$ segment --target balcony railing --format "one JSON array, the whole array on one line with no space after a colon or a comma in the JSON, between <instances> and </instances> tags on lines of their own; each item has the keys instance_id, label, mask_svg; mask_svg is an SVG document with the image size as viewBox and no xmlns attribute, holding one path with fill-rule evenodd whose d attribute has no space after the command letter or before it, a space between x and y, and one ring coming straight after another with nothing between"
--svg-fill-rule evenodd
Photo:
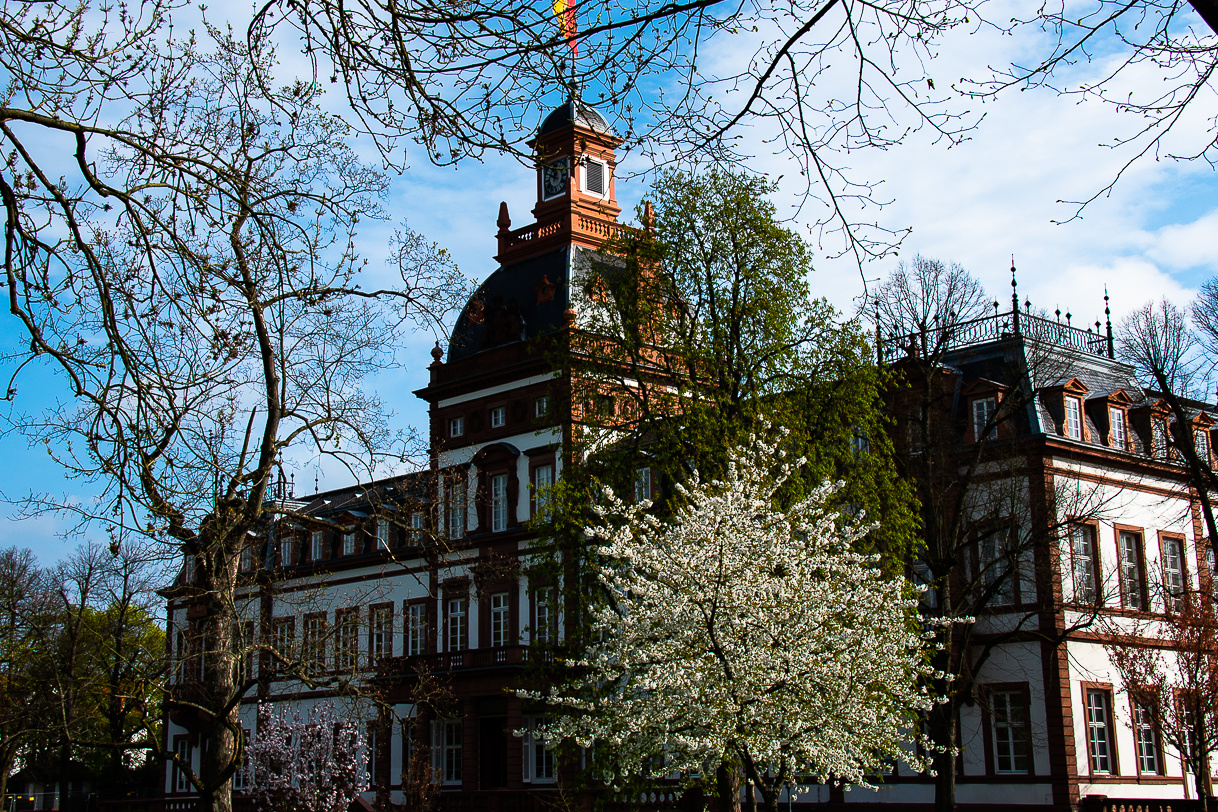
<instances>
[{"instance_id":1,"label":"balcony railing","mask_svg":"<svg viewBox=\"0 0 1218 812\"><path fill-rule=\"evenodd\" d=\"M945 326L931 326L923 331L884 333L881 325L878 336L878 355L881 363L889 363L908 355L924 355L929 352L951 350L1014 337L1020 337L1089 354L1110 358L1115 357L1111 324L1101 333L1101 324L1097 321L1094 328L1080 329L1059 320L1050 319L1013 309L1009 311Z\"/></svg>"},{"instance_id":2,"label":"balcony railing","mask_svg":"<svg viewBox=\"0 0 1218 812\"><path fill-rule=\"evenodd\" d=\"M1218 812L1218 803L1212 800L1207 806L1205 801L1197 799L1190 800L1178 799L1124 799L1110 798L1100 795L1087 795L1080 799L1079 812Z\"/></svg>"},{"instance_id":3,"label":"balcony railing","mask_svg":"<svg viewBox=\"0 0 1218 812\"><path fill-rule=\"evenodd\" d=\"M490 648L481 648L459 651L386 658L381 663L377 673L383 676L418 673L434 673L465 669L522 666L531 661L552 662L553 658L552 652L521 645Z\"/></svg>"}]
</instances>

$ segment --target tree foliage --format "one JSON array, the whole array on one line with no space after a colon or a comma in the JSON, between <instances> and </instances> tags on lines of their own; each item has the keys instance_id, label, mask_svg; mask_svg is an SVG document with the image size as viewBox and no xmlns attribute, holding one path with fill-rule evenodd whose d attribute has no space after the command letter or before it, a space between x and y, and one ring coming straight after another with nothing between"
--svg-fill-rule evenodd
<instances>
[{"instance_id":1,"label":"tree foliage","mask_svg":"<svg viewBox=\"0 0 1218 812\"><path fill-rule=\"evenodd\" d=\"M653 185L653 199L639 211L645 228L625 233L605 246L602 259L577 272L582 295L580 329L571 348L572 398L584 414L586 461L581 472L563 472L574 501L587 484L580 477L594 477L625 493L640 465L649 466L658 500L666 504L674 483L687 482L696 470L708 479L724 476L729 449L769 422L790 430L789 446L806 461L794 478L814 488L827 479L845 483L831 498L861 507L880 523L868 540L874 549L902 549L909 544L912 512L909 488L896 479L879 395L883 382L859 323L843 319L827 301L810 297L811 251L805 240L778 221L767 180L745 174L719 171L700 176L671 171Z\"/></svg>"},{"instance_id":2,"label":"tree foliage","mask_svg":"<svg viewBox=\"0 0 1218 812\"><path fill-rule=\"evenodd\" d=\"M606 489L599 512L603 522L586 530L597 547L595 570L609 601L592 612L593 643L576 664L582 677L575 691L546 698L566 713L546 726L547 737L568 737L603 754L603 780L615 781L614 772L680 776L685 782L725 765L742 771L762 793L767 809L775 810L780 791L801 776L865 785L893 759L920 761L903 746L917 714L931 707L931 697L919 684L929 675L915 600L904 578L883 576L875 558L858 553L860 541L870 529L862 515L847 515L833 507L831 483L794 498L786 491L803 460L788 460L780 445L758 440L731 451L724 480L695 480L681 487L682 505L669 520L649 513L650 503L628 504Z\"/></svg>"},{"instance_id":3,"label":"tree foliage","mask_svg":"<svg viewBox=\"0 0 1218 812\"><path fill-rule=\"evenodd\" d=\"M208 26L201 41L175 34L168 4L144 4L135 9L43 4L0 11L8 82L0 109L0 137L6 145L0 192L5 212L4 279L10 310L25 330L8 358L13 365L40 364L57 374L68 395L42 411L13 410L7 424L47 449L69 474L101 491L92 501L37 494L25 503L26 511L64 510L110 534L113 551L147 543L188 563L178 597L205 606L196 649L202 656L201 692L171 699L202 719L204 764L191 776L205 801L226 809L238 746L234 591L242 548L263 529L277 504L269 487L281 457L332 458L363 477L411 450L387 429L379 400L362 387L364 376L398 362L393 353L403 328L438 325L464 288L447 255L404 228L390 241L390 284L371 284L354 242L359 222L380 217L385 176L357 159L348 124L321 109L321 87L301 80L281 85L271 72L275 57ZM8 397L22 388L15 374Z\"/></svg>"}]
</instances>

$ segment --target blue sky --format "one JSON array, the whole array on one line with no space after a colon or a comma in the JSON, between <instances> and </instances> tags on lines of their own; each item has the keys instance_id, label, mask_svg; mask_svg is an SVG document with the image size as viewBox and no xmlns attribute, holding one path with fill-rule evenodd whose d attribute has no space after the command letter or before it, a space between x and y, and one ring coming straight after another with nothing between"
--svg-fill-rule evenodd
<instances>
[{"instance_id":1,"label":"blue sky","mask_svg":"<svg viewBox=\"0 0 1218 812\"><path fill-rule=\"evenodd\" d=\"M1084 326L1102 317L1104 287L1108 287L1115 319L1149 299L1165 296L1185 305L1203 281L1218 275L1218 173L1205 162L1141 161L1114 188L1070 221L1075 208L1059 201L1084 199L1105 186L1127 158L1124 153L1102 145L1138 124L1107 106L1041 90L1009 93L983 106L985 117L967 141L950 148L919 133L891 150L851 153L846 159L858 175L881 182L877 197L890 203L869 216L891 228L913 228L899 255L864 267L862 276L875 281L887 275L901 258L917 253L960 262L980 279L994 297L1008 302L1011 254L1019 268L1020 293L1040 308L1070 310ZM478 281L494 270L495 222L500 201L508 202L515 226L527 224L535 193L532 172L514 159L494 156L448 168L433 167L420 156L393 184L385 205L391 220L364 228L360 245L375 269L383 260L387 233L401 220L451 252L466 275ZM1044 43L982 31L950 33L930 70L942 87L984 65L1022 59ZM23 438L0 439L0 491L12 499L33 490L88 495L87 483L67 482L42 449L28 449ZM434 336L417 335L401 349L405 367L372 381L403 427L425 427L426 410L411 392L424 385ZM775 203L815 243L814 204L800 208L795 186L798 170L788 156L771 152L760 129L741 130L753 169L785 178ZM810 288L848 314L854 313L863 287L859 269L849 260L831 258L832 246L818 247ZM0 543L30 546L48 563L74 547L55 536L66 524L55 516L17 521L0 519ZM640 176L650 168L636 152L626 155L619 170L618 200L630 215L647 188ZM25 372L19 383L23 408L60 396L59 382L44 373ZM1208 139L1218 101L1212 91L1200 104L1211 118L1186 121L1175 142L1185 146ZM312 490L314 469L306 467L297 474L297 491ZM322 488L350 484L342 476L318 470ZM1128 77L1132 88L1162 78L1145 73ZM725 48L715 54L725 62L748 55ZM8 315L0 333L10 339L17 335ZM1102 63L1079 66L1080 75L1105 70ZM552 102L563 100L556 87Z\"/></svg>"}]
</instances>

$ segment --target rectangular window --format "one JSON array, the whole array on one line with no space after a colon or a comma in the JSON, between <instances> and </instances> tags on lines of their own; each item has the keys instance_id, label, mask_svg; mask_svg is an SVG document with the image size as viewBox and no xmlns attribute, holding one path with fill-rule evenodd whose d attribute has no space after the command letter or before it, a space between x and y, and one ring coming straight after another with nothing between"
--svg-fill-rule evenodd
<instances>
[{"instance_id":1,"label":"rectangular window","mask_svg":"<svg viewBox=\"0 0 1218 812\"><path fill-rule=\"evenodd\" d=\"M1158 417L1151 417L1151 425L1153 456L1162 457L1167 457L1167 436L1166 419Z\"/></svg>"},{"instance_id":2,"label":"rectangular window","mask_svg":"<svg viewBox=\"0 0 1218 812\"><path fill-rule=\"evenodd\" d=\"M311 561L318 562L325 560L324 541L324 531L316 530L311 533Z\"/></svg>"},{"instance_id":3,"label":"rectangular window","mask_svg":"<svg viewBox=\"0 0 1218 812\"><path fill-rule=\"evenodd\" d=\"M392 605L380 605L369 608L369 624L370 628L369 643L370 666L374 667L383 658L393 656L393 610Z\"/></svg>"},{"instance_id":4,"label":"rectangular window","mask_svg":"<svg viewBox=\"0 0 1218 812\"><path fill-rule=\"evenodd\" d=\"M525 735L523 737L523 777L526 782L537 783L552 783L556 777L554 753L548 746L546 740L536 729L547 721L544 716L524 716Z\"/></svg>"},{"instance_id":5,"label":"rectangular window","mask_svg":"<svg viewBox=\"0 0 1218 812\"><path fill-rule=\"evenodd\" d=\"M989 424L996 411L997 402L995 397L978 398L973 401L973 431L974 443L983 440L992 440L996 438L996 427Z\"/></svg>"},{"instance_id":6,"label":"rectangular window","mask_svg":"<svg viewBox=\"0 0 1218 812\"><path fill-rule=\"evenodd\" d=\"M583 162L583 191L596 196L605 196L607 191L607 165L603 162L586 157Z\"/></svg>"},{"instance_id":7,"label":"rectangular window","mask_svg":"<svg viewBox=\"0 0 1218 812\"><path fill-rule=\"evenodd\" d=\"M1077 603L1093 605L1097 603L1098 596L1096 571L1098 562L1096 551L1095 528L1089 525L1075 525L1071 531L1073 563L1074 601Z\"/></svg>"},{"instance_id":8,"label":"rectangular window","mask_svg":"<svg viewBox=\"0 0 1218 812\"><path fill-rule=\"evenodd\" d=\"M547 396L538 397L534 402L535 417L545 417L549 415L550 408L549 397Z\"/></svg>"},{"instance_id":9,"label":"rectangular window","mask_svg":"<svg viewBox=\"0 0 1218 812\"><path fill-rule=\"evenodd\" d=\"M369 788L377 788L379 781L379 777L377 770L378 727L376 722L368 723L366 738L366 745L367 761L366 768L368 776Z\"/></svg>"},{"instance_id":10,"label":"rectangular window","mask_svg":"<svg viewBox=\"0 0 1218 812\"><path fill-rule=\"evenodd\" d=\"M1081 403L1079 399L1074 397L1065 397L1065 412L1066 416L1065 427L1065 435L1072 439L1079 440L1083 439L1081 408Z\"/></svg>"},{"instance_id":11,"label":"rectangular window","mask_svg":"<svg viewBox=\"0 0 1218 812\"><path fill-rule=\"evenodd\" d=\"M188 772L179 763L188 767L192 767L192 748L188 739L182 738L176 741L174 750L179 762L175 762L174 773L174 791L180 793L191 792L192 786Z\"/></svg>"},{"instance_id":12,"label":"rectangular window","mask_svg":"<svg viewBox=\"0 0 1218 812\"><path fill-rule=\"evenodd\" d=\"M1111 439L1112 447L1121 450L1128 450L1128 434L1126 429L1125 414L1125 410L1115 407L1109 407L1109 415L1111 431Z\"/></svg>"},{"instance_id":13,"label":"rectangular window","mask_svg":"<svg viewBox=\"0 0 1218 812\"><path fill-rule=\"evenodd\" d=\"M490 410L490 424L492 428L500 428L506 426L506 408L502 406L495 407Z\"/></svg>"},{"instance_id":14,"label":"rectangular window","mask_svg":"<svg viewBox=\"0 0 1218 812\"><path fill-rule=\"evenodd\" d=\"M242 728L242 738L245 749L242 751L247 754L243 759L241 767L237 769L232 778L232 789L240 791L244 791L248 789L249 775L249 767L248 750L250 738L250 731L246 728Z\"/></svg>"},{"instance_id":15,"label":"rectangular window","mask_svg":"<svg viewBox=\"0 0 1218 812\"><path fill-rule=\"evenodd\" d=\"M279 565L283 567L291 566L292 539L289 537L280 540L279 547Z\"/></svg>"},{"instance_id":16,"label":"rectangular window","mask_svg":"<svg viewBox=\"0 0 1218 812\"><path fill-rule=\"evenodd\" d=\"M651 485L651 467L640 467L635 470L634 487L634 499L635 503L639 503L651 499L652 492Z\"/></svg>"},{"instance_id":17,"label":"rectangular window","mask_svg":"<svg viewBox=\"0 0 1218 812\"><path fill-rule=\"evenodd\" d=\"M1134 700L1134 723L1138 757L1138 768L1140 773L1156 775L1161 773L1158 739L1154 729L1152 708L1148 704Z\"/></svg>"},{"instance_id":18,"label":"rectangular window","mask_svg":"<svg viewBox=\"0 0 1218 812\"><path fill-rule=\"evenodd\" d=\"M996 691L991 694L992 728L994 743L995 771L999 773L1028 773L1028 750L1025 701L1022 691Z\"/></svg>"},{"instance_id":19,"label":"rectangular window","mask_svg":"<svg viewBox=\"0 0 1218 812\"><path fill-rule=\"evenodd\" d=\"M427 647L427 605L422 603L409 604L407 609L406 652L407 656L425 655Z\"/></svg>"},{"instance_id":20,"label":"rectangular window","mask_svg":"<svg viewBox=\"0 0 1218 812\"><path fill-rule=\"evenodd\" d=\"M412 541L416 543L421 541L425 524L425 514L419 510L411 513L411 530L410 537Z\"/></svg>"},{"instance_id":21,"label":"rectangular window","mask_svg":"<svg viewBox=\"0 0 1218 812\"><path fill-rule=\"evenodd\" d=\"M360 612L359 608L336 611L335 622L335 668L342 672L351 672L356 668L359 649L358 638L359 634Z\"/></svg>"},{"instance_id":22,"label":"rectangular window","mask_svg":"<svg viewBox=\"0 0 1218 812\"><path fill-rule=\"evenodd\" d=\"M554 588L550 586L534 588L534 622L532 626L532 639L537 642L545 643L553 641L556 628L556 618L554 602Z\"/></svg>"},{"instance_id":23,"label":"rectangular window","mask_svg":"<svg viewBox=\"0 0 1218 812\"><path fill-rule=\"evenodd\" d=\"M448 424L450 437L459 437L463 435L463 417L455 417L450 419Z\"/></svg>"},{"instance_id":24,"label":"rectangular window","mask_svg":"<svg viewBox=\"0 0 1218 812\"><path fill-rule=\"evenodd\" d=\"M1102 690L1088 690L1086 694L1087 709L1088 740L1091 774L1108 774L1113 772L1112 735L1109 693Z\"/></svg>"},{"instance_id":25,"label":"rectangular window","mask_svg":"<svg viewBox=\"0 0 1218 812\"><path fill-rule=\"evenodd\" d=\"M242 546L239 565L241 572L250 572L253 568L253 549L251 545L247 544Z\"/></svg>"},{"instance_id":26,"label":"rectangular window","mask_svg":"<svg viewBox=\"0 0 1218 812\"><path fill-rule=\"evenodd\" d=\"M1185 588L1183 541L1179 539L1165 538L1162 541L1163 558L1164 600L1166 609L1170 612L1177 612L1182 611Z\"/></svg>"},{"instance_id":27,"label":"rectangular window","mask_svg":"<svg viewBox=\"0 0 1218 812\"><path fill-rule=\"evenodd\" d=\"M1126 608L1137 610L1146 610L1146 602L1143 575L1143 557L1142 538L1139 534L1121 531L1119 535L1120 549L1121 584L1123 603Z\"/></svg>"},{"instance_id":28,"label":"rectangular window","mask_svg":"<svg viewBox=\"0 0 1218 812\"><path fill-rule=\"evenodd\" d=\"M501 532L507 529L508 519L508 474L496 474L491 477L491 532Z\"/></svg>"},{"instance_id":29,"label":"rectangular window","mask_svg":"<svg viewBox=\"0 0 1218 812\"><path fill-rule=\"evenodd\" d=\"M342 550L343 556L351 556L355 554L356 550L356 536L354 530L343 533Z\"/></svg>"},{"instance_id":30,"label":"rectangular window","mask_svg":"<svg viewBox=\"0 0 1218 812\"><path fill-rule=\"evenodd\" d=\"M184 583L190 584L194 582L195 578L196 557L191 553L187 552L184 555Z\"/></svg>"},{"instance_id":31,"label":"rectangular window","mask_svg":"<svg viewBox=\"0 0 1218 812\"><path fill-rule=\"evenodd\" d=\"M980 580L982 588L990 594L989 603L994 606L1005 606L1015 603L1015 585L1014 570L1007 548L1007 533L1003 531L992 531L980 540Z\"/></svg>"},{"instance_id":32,"label":"rectangular window","mask_svg":"<svg viewBox=\"0 0 1218 812\"><path fill-rule=\"evenodd\" d=\"M554 485L553 465L542 465L534 469L533 474L534 500L534 514L543 516L550 503L550 490Z\"/></svg>"},{"instance_id":33,"label":"rectangular window","mask_svg":"<svg viewBox=\"0 0 1218 812\"><path fill-rule=\"evenodd\" d=\"M1209 465L1210 461L1210 444L1208 431L1201 428L1195 428L1194 431L1196 452L1200 460L1203 465Z\"/></svg>"},{"instance_id":34,"label":"rectangular window","mask_svg":"<svg viewBox=\"0 0 1218 812\"><path fill-rule=\"evenodd\" d=\"M238 682L253 680L254 646L254 624L252 620L234 625L234 643L237 654L237 669L236 678Z\"/></svg>"},{"instance_id":35,"label":"rectangular window","mask_svg":"<svg viewBox=\"0 0 1218 812\"><path fill-rule=\"evenodd\" d=\"M326 659L325 647L326 633L326 617L323 613L318 615L306 615L304 619L301 656L303 665L309 673L319 673L325 669Z\"/></svg>"},{"instance_id":36,"label":"rectangular window","mask_svg":"<svg viewBox=\"0 0 1218 812\"><path fill-rule=\"evenodd\" d=\"M457 540L463 537L465 533L466 517L466 486L464 482L454 482L449 487L447 510L448 537L452 540Z\"/></svg>"},{"instance_id":37,"label":"rectangular window","mask_svg":"<svg viewBox=\"0 0 1218 812\"><path fill-rule=\"evenodd\" d=\"M380 549L387 550L391 549L391 529L389 520L381 519L377 521L377 539Z\"/></svg>"},{"instance_id":38,"label":"rectangular window","mask_svg":"<svg viewBox=\"0 0 1218 812\"><path fill-rule=\"evenodd\" d=\"M466 650L468 646L468 597L457 597L448 599L446 603L447 639L447 650L453 652Z\"/></svg>"},{"instance_id":39,"label":"rectangular window","mask_svg":"<svg viewBox=\"0 0 1218 812\"><path fill-rule=\"evenodd\" d=\"M274 642L275 650L279 658L286 661L291 661L294 657L295 635L295 617L285 617L274 619ZM276 671L280 671L282 663L276 662Z\"/></svg>"},{"instance_id":40,"label":"rectangular window","mask_svg":"<svg viewBox=\"0 0 1218 812\"><path fill-rule=\"evenodd\" d=\"M462 780L463 740L463 725L461 719L438 719L433 722L433 768L441 777L442 783L448 785L460 784Z\"/></svg>"},{"instance_id":41,"label":"rectangular window","mask_svg":"<svg viewBox=\"0 0 1218 812\"><path fill-rule=\"evenodd\" d=\"M509 593L505 592L491 594L490 603L490 623L491 647L502 647L508 645L510 616Z\"/></svg>"}]
</instances>

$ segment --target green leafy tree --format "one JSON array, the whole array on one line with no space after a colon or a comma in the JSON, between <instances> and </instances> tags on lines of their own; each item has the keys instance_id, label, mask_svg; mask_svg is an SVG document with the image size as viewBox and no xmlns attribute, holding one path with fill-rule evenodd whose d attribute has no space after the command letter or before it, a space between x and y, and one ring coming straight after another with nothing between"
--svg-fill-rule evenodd
<instances>
[{"instance_id":1,"label":"green leafy tree","mask_svg":"<svg viewBox=\"0 0 1218 812\"><path fill-rule=\"evenodd\" d=\"M584 528L598 523L587 496L605 486L628 501L647 501L658 517L682 511L690 497L681 484L722 479L728 474L732 448L774 424L788 433L783 444L800 462L784 475L784 494L794 501L818 493L827 510L868 518L867 532L850 536L859 553L881 553L881 567L899 559L913 537L912 492L894 475L891 446L879 400L883 380L873 361L874 354L858 324L840 317L827 302L809 297L807 278L812 269L809 244L779 222L768 196L773 185L755 176L719 171L703 176L667 172L653 187L653 200L640 208L641 229L625 231L572 273L576 328L554 354L570 382L571 454L550 501L553 510L541 526L555 540L543 562L566 584L566 617L577 617L611 599L596 579L597 557L588 549ZM564 640L562 654L578 657L582 646L597 639L586 627ZM731 797L744 767L734 750L728 757L735 765L716 792ZM545 665L547 658L530 658L538 679L563 681L571 675ZM656 778L637 771L620 779L650 784ZM840 484L825 492L826 481Z\"/></svg>"}]
</instances>

